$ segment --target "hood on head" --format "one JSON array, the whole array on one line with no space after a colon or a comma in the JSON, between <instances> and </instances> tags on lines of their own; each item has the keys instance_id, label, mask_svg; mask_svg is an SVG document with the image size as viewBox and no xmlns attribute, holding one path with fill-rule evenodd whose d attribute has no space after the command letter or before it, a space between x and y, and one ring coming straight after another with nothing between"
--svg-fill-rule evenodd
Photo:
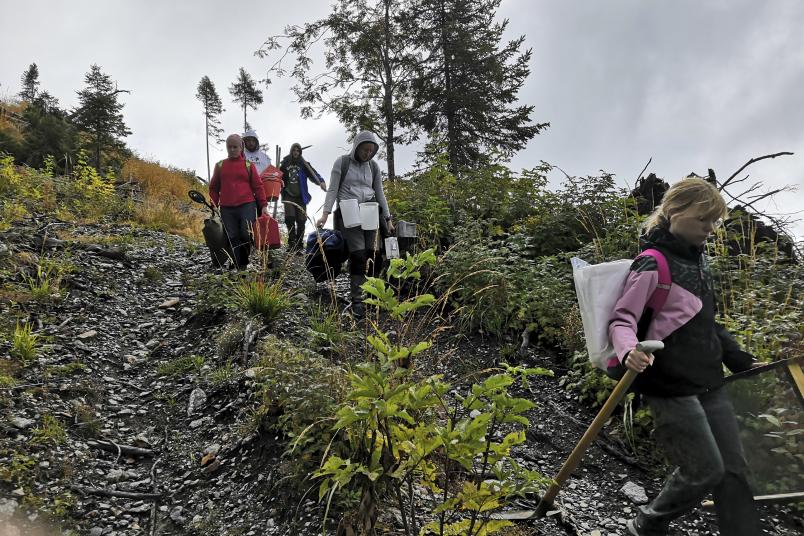
<instances>
[{"instance_id":1,"label":"hood on head","mask_svg":"<svg viewBox=\"0 0 804 536\"><path fill-rule=\"evenodd\" d=\"M379 149L379 142L375 134L370 131L360 131L355 137L353 141L353 145L351 155L357 161L356 154L356 150L360 144L366 142L370 142L374 144L374 150L369 159L370 160L375 156Z\"/></svg>"},{"instance_id":2,"label":"hood on head","mask_svg":"<svg viewBox=\"0 0 804 536\"><path fill-rule=\"evenodd\" d=\"M248 130L246 130L242 135L244 142L246 138L254 138L257 142L258 146L259 144L259 140L256 131L252 129Z\"/></svg>"}]
</instances>

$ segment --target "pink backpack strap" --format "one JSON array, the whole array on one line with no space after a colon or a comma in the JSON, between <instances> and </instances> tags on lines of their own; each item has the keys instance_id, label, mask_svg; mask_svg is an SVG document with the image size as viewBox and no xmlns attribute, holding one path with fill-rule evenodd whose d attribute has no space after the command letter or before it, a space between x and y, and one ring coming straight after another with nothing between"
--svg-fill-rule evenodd
<instances>
[{"instance_id":1,"label":"pink backpack strap","mask_svg":"<svg viewBox=\"0 0 804 536\"><path fill-rule=\"evenodd\" d=\"M658 269L658 283L657 287L646 304L647 307L653 310L654 315L662 309L668 297L672 281L669 265L666 258L662 252L656 249L651 248L643 251L639 256L651 256L656 260Z\"/></svg>"}]
</instances>

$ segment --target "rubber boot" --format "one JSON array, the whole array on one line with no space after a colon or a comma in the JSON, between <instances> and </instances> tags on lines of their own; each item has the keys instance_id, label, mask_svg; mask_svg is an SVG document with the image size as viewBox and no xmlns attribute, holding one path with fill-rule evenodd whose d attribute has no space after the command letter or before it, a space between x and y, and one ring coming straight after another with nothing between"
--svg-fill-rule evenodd
<instances>
[{"instance_id":1,"label":"rubber boot","mask_svg":"<svg viewBox=\"0 0 804 536\"><path fill-rule=\"evenodd\" d=\"M295 250L296 246L297 236L296 238L295 226L287 226L288 233L287 244L287 253L291 253Z\"/></svg>"},{"instance_id":2,"label":"rubber boot","mask_svg":"<svg viewBox=\"0 0 804 536\"><path fill-rule=\"evenodd\" d=\"M350 289L351 307L352 315L357 319L362 319L365 315L365 306L363 302L364 297L364 293L361 286L366 280L365 275L359 274L350 274Z\"/></svg>"}]
</instances>

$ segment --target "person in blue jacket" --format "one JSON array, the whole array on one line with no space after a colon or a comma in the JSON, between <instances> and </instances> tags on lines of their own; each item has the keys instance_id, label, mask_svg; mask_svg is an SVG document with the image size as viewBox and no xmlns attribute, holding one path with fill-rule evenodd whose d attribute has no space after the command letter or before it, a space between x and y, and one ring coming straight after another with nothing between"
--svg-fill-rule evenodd
<instances>
[{"instance_id":1,"label":"person in blue jacket","mask_svg":"<svg viewBox=\"0 0 804 536\"><path fill-rule=\"evenodd\" d=\"M308 179L326 192L327 188L324 180L320 175L302 156L302 146L295 142L291 147L290 154L283 159L280 165L280 169L283 174L283 187L281 194L285 215L285 222L288 232L288 250L294 250L298 253L303 252L303 242L305 234L306 214L306 208L311 199L307 186Z\"/></svg>"}]
</instances>

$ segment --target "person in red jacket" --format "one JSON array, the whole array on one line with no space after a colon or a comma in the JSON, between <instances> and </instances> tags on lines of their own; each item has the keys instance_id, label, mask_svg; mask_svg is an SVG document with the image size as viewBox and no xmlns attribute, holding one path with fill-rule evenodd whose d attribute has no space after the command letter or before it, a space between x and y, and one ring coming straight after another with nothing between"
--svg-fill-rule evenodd
<instances>
[{"instance_id":1,"label":"person in red jacket","mask_svg":"<svg viewBox=\"0 0 804 536\"><path fill-rule=\"evenodd\" d=\"M234 255L234 265L241 270L247 268L251 247L251 239L252 225L257 217L259 207L263 210L267 210L267 200L259 174L253 164L247 162L243 154L243 141L239 135L231 134L226 141L228 158L217 163L209 185L209 192L213 205L220 208L221 217Z\"/></svg>"}]
</instances>

